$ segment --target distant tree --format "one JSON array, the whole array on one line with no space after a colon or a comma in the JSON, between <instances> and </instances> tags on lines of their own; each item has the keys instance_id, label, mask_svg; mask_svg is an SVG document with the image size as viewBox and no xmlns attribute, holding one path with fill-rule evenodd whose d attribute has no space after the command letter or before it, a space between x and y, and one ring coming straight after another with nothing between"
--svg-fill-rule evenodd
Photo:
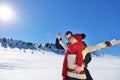
<instances>
[{"instance_id":1,"label":"distant tree","mask_svg":"<svg viewBox=\"0 0 120 80\"><path fill-rule=\"evenodd\" d=\"M55 47L55 44L52 43L52 47Z\"/></svg>"},{"instance_id":2,"label":"distant tree","mask_svg":"<svg viewBox=\"0 0 120 80\"><path fill-rule=\"evenodd\" d=\"M28 41L27 46L32 46L34 44L30 42L29 43Z\"/></svg>"},{"instance_id":3,"label":"distant tree","mask_svg":"<svg viewBox=\"0 0 120 80\"><path fill-rule=\"evenodd\" d=\"M26 44L24 43L26 42L22 42L22 45Z\"/></svg>"},{"instance_id":4,"label":"distant tree","mask_svg":"<svg viewBox=\"0 0 120 80\"><path fill-rule=\"evenodd\" d=\"M9 39L5 39L8 41L9 41Z\"/></svg>"},{"instance_id":5,"label":"distant tree","mask_svg":"<svg viewBox=\"0 0 120 80\"><path fill-rule=\"evenodd\" d=\"M12 44L10 44L10 47L12 47Z\"/></svg>"},{"instance_id":6,"label":"distant tree","mask_svg":"<svg viewBox=\"0 0 120 80\"><path fill-rule=\"evenodd\" d=\"M10 40L13 41L12 37Z\"/></svg>"},{"instance_id":7,"label":"distant tree","mask_svg":"<svg viewBox=\"0 0 120 80\"><path fill-rule=\"evenodd\" d=\"M31 41L31 46L33 46L33 43Z\"/></svg>"},{"instance_id":8,"label":"distant tree","mask_svg":"<svg viewBox=\"0 0 120 80\"><path fill-rule=\"evenodd\" d=\"M55 44L52 44L53 47L55 47Z\"/></svg>"},{"instance_id":9,"label":"distant tree","mask_svg":"<svg viewBox=\"0 0 120 80\"><path fill-rule=\"evenodd\" d=\"M35 46L35 43L32 45Z\"/></svg>"},{"instance_id":10,"label":"distant tree","mask_svg":"<svg viewBox=\"0 0 120 80\"><path fill-rule=\"evenodd\" d=\"M52 42L50 45L49 43L49 48L53 47L52 46Z\"/></svg>"},{"instance_id":11,"label":"distant tree","mask_svg":"<svg viewBox=\"0 0 120 80\"><path fill-rule=\"evenodd\" d=\"M6 42L6 38L3 38L3 42L7 43Z\"/></svg>"},{"instance_id":12,"label":"distant tree","mask_svg":"<svg viewBox=\"0 0 120 80\"><path fill-rule=\"evenodd\" d=\"M18 45L18 41L17 40L16 45Z\"/></svg>"},{"instance_id":13,"label":"distant tree","mask_svg":"<svg viewBox=\"0 0 120 80\"><path fill-rule=\"evenodd\" d=\"M40 48L42 47L42 44L41 44L37 47Z\"/></svg>"},{"instance_id":14,"label":"distant tree","mask_svg":"<svg viewBox=\"0 0 120 80\"><path fill-rule=\"evenodd\" d=\"M46 42L45 47L49 47L49 43L47 43Z\"/></svg>"}]
</instances>

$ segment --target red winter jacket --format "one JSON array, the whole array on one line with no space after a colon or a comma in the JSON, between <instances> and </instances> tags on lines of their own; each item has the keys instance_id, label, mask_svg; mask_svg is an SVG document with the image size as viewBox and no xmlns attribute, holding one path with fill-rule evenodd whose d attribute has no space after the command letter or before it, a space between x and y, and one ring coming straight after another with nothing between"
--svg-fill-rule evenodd
<instances>
[{"instance_id":1,"label":"red winter jacket","mask_svg":"<svg viewBox=\"0 0 120 80\"><path fill-rule=\"evenodd\" d=\"M66 79L67 73L67 56L70 52L71 55L72 53L76 54L76 65L81 66L82 66L83 62L83 58L82 54L83 44L82 42L76 42L76 43L68 45L68 48L64 57L63 65L62 72L63 80L68 80Z\"/></svg>"}]
</instances>

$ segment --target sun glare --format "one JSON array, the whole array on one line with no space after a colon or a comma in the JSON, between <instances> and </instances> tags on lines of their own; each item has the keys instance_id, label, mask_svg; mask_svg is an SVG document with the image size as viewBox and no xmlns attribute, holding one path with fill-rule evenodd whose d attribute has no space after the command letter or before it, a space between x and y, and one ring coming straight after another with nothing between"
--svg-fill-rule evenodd
<instances>
[{"instance_id":1,"label":"sun glare","mask_svg":"<svg viewBox=\"0 0 120 80\"><path fill-rule=\"evenodd\" d=\"M13 20L15 17L15 13L12 7L8 5L2 4L4 5L0 5L0 21L6 22L9 21Z\"/></svg>"}]
</instances>

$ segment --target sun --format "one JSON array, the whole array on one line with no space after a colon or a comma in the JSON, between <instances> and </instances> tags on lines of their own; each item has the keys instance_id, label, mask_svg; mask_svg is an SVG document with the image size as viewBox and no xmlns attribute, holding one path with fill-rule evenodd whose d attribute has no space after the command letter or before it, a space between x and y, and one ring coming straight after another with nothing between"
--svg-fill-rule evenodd
<instances>
[{"instance_id":1,"label":"sun","mask_svg":"<svg viewBox=\"0 0 120 80\"><path fill-rule=\"evenodd\" d=\"M12 7L12 6L6 4L2 4L2 6L0 3L0 21L3 21L4 22L13 20L15 17L15 13L13 8Z\"/></svg>"}]
</instances>

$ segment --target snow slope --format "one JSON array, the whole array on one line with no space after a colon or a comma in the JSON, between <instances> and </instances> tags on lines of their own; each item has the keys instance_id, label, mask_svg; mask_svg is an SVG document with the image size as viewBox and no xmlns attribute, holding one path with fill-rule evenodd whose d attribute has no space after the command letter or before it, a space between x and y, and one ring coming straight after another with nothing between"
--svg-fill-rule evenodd
<instances>
[{"instance_id":1,"label":"snow slope","mask_svg":"<svg viewBox=\"0 0 120 80\"><path fill-rule=\"evenodd\" d=\"M25 49L11 48L7 47L9 48L0 47L0 80L62 80L61 73L63 57L65 56L61 55L58 55L53 52L45 50L35 50ZM109 55L105 55L100 57L93 56L92 59L91 63L89 64L88 69L89 69L91 74L94 79L95 80L120 80L120 75L119 77L120 71L120 57L113 56Z\"/></svg>"}]
</instances>

